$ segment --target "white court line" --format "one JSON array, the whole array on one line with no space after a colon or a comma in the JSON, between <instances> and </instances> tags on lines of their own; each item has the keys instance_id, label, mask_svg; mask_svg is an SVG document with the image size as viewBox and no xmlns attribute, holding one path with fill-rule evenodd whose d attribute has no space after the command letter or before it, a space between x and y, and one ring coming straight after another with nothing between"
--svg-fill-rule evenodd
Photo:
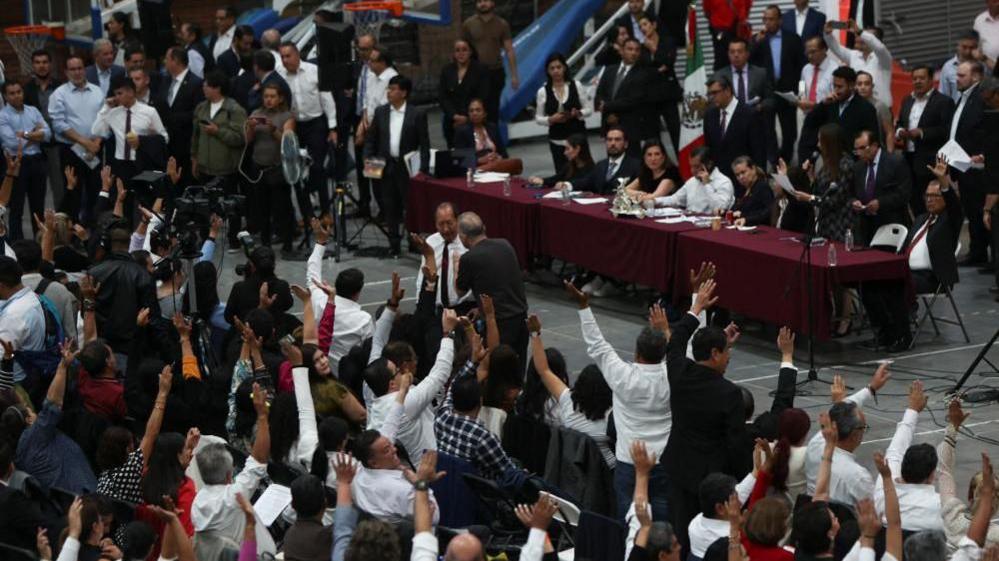
<instances>
[{"instance_id":1,"label":"white court line","mask_svg":"<svg viewBox=\"0 0 999 561\"><path fill-rule=\"evenodd\" d=\"M909 359L946 353L983 347L985 343L980 343L978 344L968 345L959 347L943 349L908 355L898 356L888 356L887 359L898 361ZM877 359L858 363L861 364L875 364L884 359Z\"/></svg>"},{"instance_id":2,"label":"white court line","mask_svg":"<svg viewBox=\"0 0 999 561\"><path fill-rule=\"evenodd\" d=\"M364 284L365 287L387 284L391 284L392 280L391 278L386 280L366 282ZM418 277L414 276L409 276L405 277L400 277L400 283L414 280Z\"/></svg>"},{"instance_id":3,"label":"white court line","mask_svg":"<svg viewBox=\"0 0 999 561\"><path fill-rule=\"evenodd\" d=\"M914 436L919 435L923 435L939 433L946 431L946 428L940 428L938 429L922 431L913 433ZM997 422L997 420L988 420L975 423L966 423L962 424L962 427L971 427L989 424ZM886 442L891 441L893 437L887 437L883 438L867 440L864 440L862 444L868 444L880 442Z\"/></svg>"},{"instance_id":4,"label":"white court line","mask_svg":"<svg viewBox=\"0 0 999 561\"><path fill-rule=\"evenodd\" d=\"M385 305L387 301L381 300L380 301L370 302L371 303L360 304L361 309L362 308ZM403 298L399 303L406 302L417 301L419 297L411 297L407 298Z\"/></svg>"}]
</instances>

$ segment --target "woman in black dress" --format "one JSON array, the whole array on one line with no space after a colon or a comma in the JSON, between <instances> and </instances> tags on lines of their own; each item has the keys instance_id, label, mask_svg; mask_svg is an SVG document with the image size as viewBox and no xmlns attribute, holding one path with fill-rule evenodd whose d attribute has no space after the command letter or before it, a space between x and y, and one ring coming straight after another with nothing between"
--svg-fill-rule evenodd
<instances>
[{"instance_id":1,"label":"woman in black dress","mask_svg":"<svg viewBox=\"0 0 999 561\"><path fill-rule=\"evenodd\" d=\"M571 134L567 139L563 154L567 162L555 175L545 178L533 176L528 179L529 183L536 186L553 187L557 182L569 181L583 177L591 171L595 165L585 133Z\"/></svg>"},{"instance_id":2,"label":"woman in black dress","mask_svg":"<svg viewBox=\"0 0 999 561\"><path fill-rule=\"evenodd\" d=\"M754 163L749 156L740 156L733 161L732 168L737 180L736 201L732 208L735 219L735 224L739 226L749 226L766 225L770 223L774 201L774 194L764 171Z\"/></svg>"},{"instance_id":3,"label":"woman in black dress","mask_svg":"<svg viewBox=\"0 0 999 561\"><path fill-rule=\"evenodd\" d=\"M566 58L560 53L552 53L546 60L547 81L537 92L535 122L539 125L549 128L549 145L555 172L559 173L566 164L566 159L563 153L568 136L579 133L585 133L585 119L593 112L592 101L586 94L581 83L570 78Z\"/></svg>"},{"instance_id":4,"label":"woman in black dress","mask_svg":"<svg viewBox=\"0 0 999 561\"><path fill-rule=\"evenodd\" d=\"M483 99L488 95L489 83L487 70L474 58L471 45L462 38L454 42L453 60L442 69L439 84L439 99L442 110L442 128L448 147L453 149L454 135L454 128L468 123L467 109L470 101L475 98Z\"/></svg>"},{"instance_id":5,"label":"woman in black dress","mask_svg":"<svg viewBox=\"0 0 999 561\"><path fill-rule=\"evenodd\" d=\"M639 17L639 26L646 38L642 48L641 60L651 71L652 77L648 94L653 109L664 121L674 147L679 147L680 123L678 104L682 99L683 92L675 74L676 48L673 38L659 33L657 23L646 14Z\"/></svg>"},{"instance_id":6,"label":"woman in black dress","mask_svg":"<svg viewBox=\"0 0 999 561\"><path fill-rule=\"evenodd\" d=\"M669 158L665 148L661 141L655 139L646 142L643 151L643 163L638 177L626 186L626 192L631 198L641 202L667 196L683 184L678 168Z\"/></svg>"}]
</instances>

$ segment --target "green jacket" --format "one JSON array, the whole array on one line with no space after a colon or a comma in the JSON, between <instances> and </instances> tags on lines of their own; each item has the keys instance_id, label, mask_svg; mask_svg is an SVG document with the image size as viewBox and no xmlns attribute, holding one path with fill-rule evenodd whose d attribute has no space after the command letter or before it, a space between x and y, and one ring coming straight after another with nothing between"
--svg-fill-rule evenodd
<instances>
[{"instance_id":1,"label":"green jacket","mask_svg":"<svg viewBox=\"0 0 999 561\"><path fill-rule=\"evenodd\" d=\"M244 129L247 117L245 110L231 98L225 97L220 108L214 118L210 118L210 102L206 100L200 103L194 110L194 129L191 146L192 158L197 160L199 174L224 175L235 173L245 144ZM203 120L211 121L219 127L218 133L214 135L204 133L199 123Z\"/></svg>"}]
</instances>

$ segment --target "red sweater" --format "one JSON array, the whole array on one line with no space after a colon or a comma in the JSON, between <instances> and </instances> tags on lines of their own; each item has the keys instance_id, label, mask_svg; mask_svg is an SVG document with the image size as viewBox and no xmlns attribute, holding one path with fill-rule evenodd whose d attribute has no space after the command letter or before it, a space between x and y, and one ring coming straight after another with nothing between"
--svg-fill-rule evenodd
<instances>
[{"instance_id":1,"label":"red sweater","mask_svg":"<svg viewBox=\"0 0 999 561\"><path fill-rule=\"evenodd\" d=\"M180 512L179 519L186 533L190 537L194 535L194 530L191 518L191 507L197 491L194 482L186 476L177 491L178 496L175 505ZM143 503L136 508L136 520L146 521L158 536L153 549L146 561L155 561L159 558L163 535L165 528L163 522Z\"/></svg>"},{"instance_id":2,"label":"red sweater","mask_svg":"<svg viewBox=\"0 0 999 561\"><path fill-rule=\"evenodd\" d=\"M779 546L764 546L750 541L743 531L742 538L742 542L751 561L794 561L794 554L790 551ZM756 502L767 496L772 478L770 473L761 471L757 474L757 478L748 501L747 509L751 510Z\"/></svg>"},{"instance_id":3,"label":"red sweater","mask_svg":"<svg viewBox=\"0 0 999 561\"><path fill-rule=\"evenodd\" d=\"M737 22L745 22L748 18L749 12L752 5L752 0L703 0L703 9L705 16L709 19L709 24L712 29L725 30L733 30Z\"/></svg>"}]
</instances>

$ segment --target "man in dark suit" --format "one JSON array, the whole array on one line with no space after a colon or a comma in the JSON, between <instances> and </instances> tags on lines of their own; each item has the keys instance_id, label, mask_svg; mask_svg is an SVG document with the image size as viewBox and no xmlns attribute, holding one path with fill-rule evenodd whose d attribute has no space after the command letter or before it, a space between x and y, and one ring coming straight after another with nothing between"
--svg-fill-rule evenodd
<instances>
[{"instance_id":1,"label":"man in dark suit","mask_svg":"<svg viewBox=\"0 0 999 561\"><path fill-rule=\"evenodd\" d=\"M924 195L927 213L916 218L903 245L902 253L907 256L912 278L912 285L917 294L934 293L940 284L952 287L959 279L955 250L960 236L964 219L961 203L947 176L947 164L939 160L933 172L936 178L930 182ZM889 352L900 352L908 349L912 342L905 286L900 281L864 282L862 292L863 302L877 334L873 344L886 347Z\"/></svg>"},{"instance_id":2,"label":"man in dark suit","mask_svg":"<svg viewBox=\"0 0 999 561\"><path fill-rule=\"evenodd\" d=\"M799 157L803 159L814 153L817 146L817 130L827 123L837 123L841 130L840 142L844 153L852 153L853 140L861 130L880 131L880 126L875 107L855 93L856 73L852 68L844 66L836 69L833 73L833 92L829 97L818 104L806 115L798 148Z\"/></svg>"},{"instance_id":3,"label":"man in dark suit","mask_svg":"<svg viewBox=\"0 0 999 561\"><path fill-rule=\"evenodd\" d=\"M636 39L628 38L622 49L622 62L613 66L606 67L597 88L596 97L596 107L602 114L603 126L620 125L625 132L628 143L628 154L636 157L640 157L643 140L656 135L655 129L651 132L649 124L656 125L645 116L649 111L646 103L649 80L648 70L639 64L641 45Z\"/></svg>"},{"instance_id":4,"label":"man in dark suit","mask_svg":"<svg viewBox=\"0 0 999 561\"><path fill-rule=\"evenodd\" d=\"M732 338L738 333L733 324L726 330L716 327L706 327L698 330L698 315L710 307L715 283L709 280L701 284L689 313L672 326L672 334L667 349L667 371L670 388L670 404L672 415L672 427L663 457L672 490L670 508L681 542L686 542L688 523L701 511L697 490L701 481L709 474L722 473L734 476L747 473L752 466L751 456L741 455L746 429L742 393L738 386L724 377L730 358ZM693 361L686 357L687 343L692 338Z\"/></svg>"},{"instance_id":5,"label":"man in dark suit","mask_svg":"<svg viewBox=\"0 0 999 561\"><path fill-rule=\"evenodd\" d=\"M253 72L257 79L257 85L249 92L247 112L251 112L262 106L262 88L269 84L276 84L280 90L288 107L292 107L292 95L288 84L275 69L276 64L272 53L265 49L260 49L253 54Z\"/></svg>"},{"instance_id":6,"label":"man in dark suit","mask_svg":"<svg viewBox=\"0 0 999 561\"><path fill-rule=\"evenodd\" d=\"M795 8L784 11L781 22L781 28L786 33L794 33L800 37L802 43L813 37L822 37L825 23L827 18L825 14L809 6L809 0L794 0Z\"/></svg>"},{"instance_id":7,"label":"man in dark suit","mask_svg":"<svg viewBox=\"0 0 999 561\"><path fill-rule=\"evenodd\" d=\"M857 160L854 166L853 181L853 195L849 202L852 210L859 218L857 223L858 242L867 246L878 227L894 223L908 225L909 221L908 206L911 188L911 176L909 168L903 157L897 153L890 153L883 149L872 131L863 131L854 139L854 150Z\"/></svg>"},{"instance_id":8,"label":"man in dark suit","mask_svg":"<svg viewBox=\"0 0 999 561\"><path fill-rule=\"evenodd\" d=\"M186 185L191 179L190 163L194 108L204 99L202 80L188 70L187 50L176 46L169 48L163 61L168 79L156 97L155 106L169 135L168 150L170 155L175 158L183 174L180 186Z\"/></svg>"},{"instance_id":9,"label":"man in dark suit","mask_svg":"<svg viewBox=\"0 0 999 561\"><path fill-rule=\"evenodd\" d=\"M239 75L242 67L242 59L252 55L254 38L253 28L247 25L238 25L235 30L231 46L218 56L216 60L217 67L221 69L228 77L233 78Z\"/></svg>"},{"instance_id":10,"label":"man in dark suit","mask_svg":"<svg viewBox=\"0 0 999 561\"><path fill-rule=\"evenodd\" d=\"M957 142L972 159L974 163L984 163L984 142L987 132L985 128L985 105L978 86L984 75L984 66L978 61L962 62L957 69L957 86L961 96L951 120L949 131L949 139ZM984 173L982 169L969 168L966 172L956 172L954 178L959 185L963 209L969 224L969 253L962 265L975 266L987 265L988 259L989 236L983 222L983 211L987 187Z\"/></svg>"},{"instance_id":11,"label":"man in dark suit","mask_svg":"<svg viewBox=\"0 0 999 561\"><path fill-rule=\"evenodd\" d=\"M130 77L133 70L141 70L146 71L146 56L142 46L137 44L134 44L126 48L124 59L126 72ZM166 82L166 77L160 72L145 73L148 81L148 101L141 99L139 100L151 105L156 98ZM137 94L140 93L137 86Z\"/></svg>"},{"instance_id":12,"label":"man in dark suit","mask_svg":"<svg viewBox=\"0 0 999 561\"><path fill-rule=\"evenodd\" d=\"M203 41L201 28L198 24L189 22L182 23L178 31L178 39L180 44L188 51L190 67L195 74L202 78L215 67L216 62L210 51Z\"/></svg>"},{"instance_id":13,"label":"man in dark suit","mask_svg":"<svg viewBox=\"0 0 999 561\"><path fill-rule=\"evenodd\" d=\"M714 76L708 83L708 97L712 104L704 114L703 125L705 145L709 147L719 170L731 179L734 185L736 180L731 164L737 157L747 155L753 158L755 162L762 162L765 146L759 139L758 129L754 129L754 124L759 121L753 111L735 99L731 85L724 76Z\"/></svg>"},{"instance_id":14,"label":"man in dark suit","mask_svg":"<svg viewBox=\"0 0 999 561\"><path fill-rule=\"evenodd\" d=\"M714 77L724 77L732 86L736 99L759 116L764 114L765 108L771 105L772 89L765 69L749 64L749 51L748 42L742 39L736 38L729 41L728 52L729 64L721 68L714 73Z\"/></svg>"},{"instance_id":15,"label":"man in dark suit","mask_svg":"<svg viewBox=\"0 0 999 561\"><path fill-rule=\"evenodd\" d=\"M599 162L591 169L589 173L576 180L557 184L557 188L569 188L576 191L587 191L602 195L611 194L617 187L621 178L629 181L638 176L641 167L640 160L627 154L628 141L624 129L617 125L612 125L607 129L605 137L605 145L608 158Z\"/></svg>"},{"instance_id":16,"label":"man in dark suit","mask_svg":"<svg viewBox=\"0 0 999 561\"><path fill-rule=\"evenodd\" d=\"M97 39L93 46L93 55L94 63L85 69L87 81L100 87L106 97L112 97L113 93L110 89L111 82L125 75L125 69L113 63L115 55L114 48L111 42L106 39Z\"/></svg>"},{"instance_id":17,"label":"man in dark suit","mask_svg":"<svg viewBox=\"0 0 999 561\"><path fill-rule=\"evenodd\" d=\"M928 66L922 65L914 67L911 72L913 87L913 94L904 98L896 125L896 140L901 148L909 165L913 181L910 202L913 215L917 216L925 212L925 207L923 195L929 182L933 177L927 168L935 162L936 154L947 140L953 107L953 101L933 87L933 70Z\"/></svg>"},{"instance_id":18,"label":"man in dark suit","mask_svg":"<svg viewBox=\"0 0 999 561\"><path fill-rule=\"evenodd\" d=\"M802 70L805 63L804 50L801 39L795 32L782 29L780 9L772 4L766 8L763 17L764 29L755 35L750 58L750 64L765 68L772 92L788 92L797 94ZM776 95L772 95L769 101L766 125L767 141L767 160L775 165L779 156L789 163L792 159L797 135L797 106ZM781 135L780 149L778 154L774 123L775 118L780 121Z\"/></svg>"},{"instance_id":19,"label":"man in dark suit","mask_svg":"<svg viewBox=\"0 0 999 561\"><path fill-rule=\"evenodd\" d=\"M418 150L420 157L420 172L428 173L430 143L426 113L409 104L408 97L413 86L409 78L399 75L390 79L387 91L388 103L377 108L366 135L364 154L365 160L377 157L385 160L385 168L376 188L380 189L385 208L384 212L390 238L390 248L393 255L399 256L401 239L399 228L403 216L410 176L402 158L410 152Z\"/></svg>"}]
</instances>

